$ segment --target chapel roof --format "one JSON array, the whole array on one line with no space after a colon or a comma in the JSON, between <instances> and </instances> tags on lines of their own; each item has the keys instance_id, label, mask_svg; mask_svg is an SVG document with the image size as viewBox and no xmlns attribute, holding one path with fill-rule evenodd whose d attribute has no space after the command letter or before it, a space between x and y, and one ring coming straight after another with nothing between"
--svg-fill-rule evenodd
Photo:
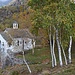
<instances>
[{"instance_id":1,"label":"chapel roof","mask_svg":"<svg viewBox=\"0 0 75 75\"><path fill-rule=\"evenodd\" d=\"M0 33L2 36L8 43L9 45L12 41L12 40L9 35L10 34L4 33L6 32L2 32Z\"/></svg>"},{"instance_id":2,"label":"chapel roof","mask_svg":"<svg viewBox=\"0 0 75 75\"><path fill-rule=\"evenodd\" d=\"M6 31L9 35L10 33L11 37L16 38L33 38L33 36L29 31L28 29L16 29L10 28L6 28L5 32Z\"/></svg>"}]
</instances>

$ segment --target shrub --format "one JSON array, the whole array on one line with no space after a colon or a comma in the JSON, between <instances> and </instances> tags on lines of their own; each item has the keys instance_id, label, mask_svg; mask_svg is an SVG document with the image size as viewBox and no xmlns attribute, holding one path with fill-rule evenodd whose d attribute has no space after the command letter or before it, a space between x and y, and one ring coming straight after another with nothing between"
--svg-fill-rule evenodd
<instances>
[{"instance_id":1,"label":"shrub","mask_svg":"<svg viewBox=\"0 0 75 75\"><path fill-rule=\"evenodd\" d=\"M19 75L19 72L18 71L14 71L10 74L13 75Z\"/></svg>"}]
</instances>

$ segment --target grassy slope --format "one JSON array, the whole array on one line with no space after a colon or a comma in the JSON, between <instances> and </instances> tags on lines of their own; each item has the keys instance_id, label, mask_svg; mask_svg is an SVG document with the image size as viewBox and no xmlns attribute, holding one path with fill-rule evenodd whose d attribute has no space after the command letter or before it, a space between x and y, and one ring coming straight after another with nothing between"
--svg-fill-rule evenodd
<instances>
[{"instance_id":1,"label":"grassy slope","mask_svg":"<svg viewBox=\"0 0 75 75\"><path fill-rule=\"evenodd\" d=\"M72 64L70 64L67 66L63 65L65 66L61 67L58 65L57 67L53 68L51 66L51 59L50 52L49 48L43 48L41 49L35 49L35 53L36 54L32 55L31 51L27 51L25 56L26 58L30 63L30 65L29 65L32 71L32 74L29 74L29 73L26 66L24 65L17 65L12 67L8 67L4 70L0 70L0 75L75 75L75 58L74 60L75 55L75 51L72 52L72 62L73 60ZM17 55L17 57L22 58L22 56L21 55Z\"/></svg>"}]
</instances>

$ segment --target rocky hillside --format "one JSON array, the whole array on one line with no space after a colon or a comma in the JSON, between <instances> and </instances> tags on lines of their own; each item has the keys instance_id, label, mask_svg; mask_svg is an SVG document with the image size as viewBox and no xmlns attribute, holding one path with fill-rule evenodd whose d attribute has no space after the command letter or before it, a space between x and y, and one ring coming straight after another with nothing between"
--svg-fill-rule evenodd
<instances>
[{"instance_id":1,"label":"rocky hillside","mask_svg":"<svg viewBox=\"0 0 75 75\"><path fill-rule=\"evenodd\" d=\"M18 6L26 4L28 0L12 0L8 5L14 6Z\"/></svg>"},{"instance_id":2,"label":"rocky hillside","mask_svg":"<svg viewBox=\"0 0 75 75\"><path fill-rule=\"evenodd\" d=\"M0 0L0 7L7 5L9 5L7 4L11 2L11 0Z\"/></svg>"},{"instance_id":3,"label":"rocky hillside","mask_svg":"<svg viewBox=\"0 0 75 75\"><path fill-rule=\"evenodd\" d=\"M12 5L12 6L16 6L25 4L28 0L0 0L0 7Z\"/></svg>"},{"instance_id":4,"label":"rocky hillside","mask_svg":"<svg viewBox=\"0 0 75 75\"><path fill-rule=\"evenodd\" d=\"M10 2L9 3L7 6L0 8L0 23L1 23L6 19L10 19L13 14L15 13L19 13L20 11L20 7L22 7L24 11L25 10L28 8L27 1L29 0L13 0ZM7 2L6 1L6 3L7 3Z\"/></svg>"}]
</instances>

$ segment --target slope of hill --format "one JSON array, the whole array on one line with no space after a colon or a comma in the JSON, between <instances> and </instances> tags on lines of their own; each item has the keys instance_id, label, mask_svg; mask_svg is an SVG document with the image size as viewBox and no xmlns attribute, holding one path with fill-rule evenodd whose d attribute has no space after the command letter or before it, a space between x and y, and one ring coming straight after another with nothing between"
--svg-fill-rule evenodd
<instances>
[{"instance_id":1,"label":"slope of hill","mask_svg":"<svg viewBox=\"0 0 75 75\"><path fill-rule=\"evenodd\" d=\"M27 3L28 0L14 0L10 2L9 5L15 6L19 6Z\"/></svg>"},{"instance_id":2,"label":"slope of hill","mask_svg":"<svg viewBox=\"0 0 75 75\"><path fill-rule=\"evenodd\" d=\"M27 3L28 0L11 0L13 1L9 0L3 0L5 1L1 0L0 1L0 7L12 5L13 6L23 5L23 4Z\"/></svg>"},{"instance_id":3,"label":"slope of hill","mask_svg":"<svg viewBox=\"0 0 75 75\"><path fill-rule=\"evenodd\" d=\"M11 0L8 0L9 1L3 2L3 5L7 5L7 6L0 8L0 23L3 22L6 18L10 18L14 13L19 13L20 11L19 11L21 6L23 7L23 4L25 9L27 8L27 4L26 4L28 0L13 0L11 1ZM0 3L1 4L1 3ZM1 5L0 6L1 6Z\"/></svg>"},{"instance_id":4,"label":"slope of hill","mask_svg":"<svg viewBox=\"0 0 75 75\"><path fill-rule=\"evenodd\" d=\"M61 67L58 65L57 67L53 68L51 66L51 56L50 58L51 54L50 56L50 51L48 47L44 48L41 48L35 49L35 53L36 54L32 55L31 51L27 51L25 55L26 59L29 63L30 68L32 72L31 74L29 72L26 66L27 65L22 64L24 65L17 65L10 67L10 66L5 69L4 70L0 69L0 75L71 75L75 75L75 58L74 60L75 57L74 52L75 54L75 50L72 51L72 64L68 64L67 66L65 65L62 67ZM22 58L22 55L18 54L17 57L18 58ZM57 59L57 63L59 64L59 62ZM57 57L59 56L57 55L56 55Z\"/></svg>"},{"instance_id":5,"label":"slope of hill","mask_svg":"<svg viewBox=\"0 0 75 75\"><path fill-rule=\"evenodd\" d=\"M13 1L15 0L10 1L12 0L0 0L0 7L6 6L7 5Z\"/></svg>"}]
</instances>

